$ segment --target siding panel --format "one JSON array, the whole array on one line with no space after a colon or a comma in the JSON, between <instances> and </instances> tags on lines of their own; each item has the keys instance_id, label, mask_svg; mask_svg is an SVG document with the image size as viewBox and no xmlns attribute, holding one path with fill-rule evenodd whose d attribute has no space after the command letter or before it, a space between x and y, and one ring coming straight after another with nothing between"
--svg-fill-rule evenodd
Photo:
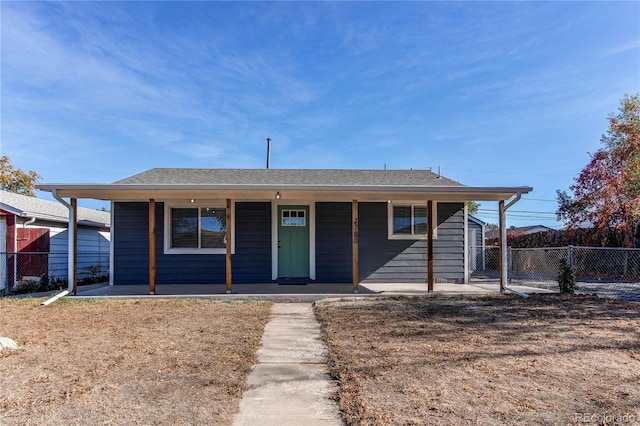
<instances>
[{"instance_id":1,"label":"siding panel","mask_svg":"<svg viewBox=\"0 0 640 426\"><path fill-rule=\"evenodd\" d=\"M271 259L272 255L271 238L272 233L271 226L271 202L238 202L235 206L235 253L232 258L233 283L250 283L254 282L263 283L271 282Z\"/></svg>"},{"instance_id":2,"label":"siding panel","mask_svg":"<svg viewBox=\"0 0 640 426\"><path fill-rule=\"evenodd\" d=\"M352 210L351 203L344 203L318 202L316 206L316 282L351 282L352 267L351 236L351 220Z\"/></svg>"},{"instance_id":3,"label":"siding panel","mask_svg":"<svg viewBox=\"0 0 640 426\"><path fill-rule=\"evenodd\" d=\"M387 233L387 203L360 203L360 281L365 282L426 282L427 274L427 240L389 240ZM463 203L437 203L438 212L437 237L434 241L434 277L437 281L464 282L464 223Z\"/></svg>"},{"instance_id":4,"label":"siding panel","mask_svg":"<svg viewBox=\"0 0 640 426\"><path fill-rule=\"evenodd\" d=\"M204 284L225 283L225 275L226 263L224 254L164 254L164 202L156 202L156 284ZM143 202L144 216L143 227L145 232L143 246L147 248L147 237L146 232L148 224L148 205ZM148 280L147 264L142 265L145 270L144 275Z\"/></svg>"},{"instance_id":5,"label":"siding panel","mask_svg":"<svg viewBox=\"0 0 640 426\"><path fill-rule=\"evenodd\" d=\"M387 236L387 203L359 203L359 237L360 281L365 282L425 282L427 274L427 240L389 240ZM235 253L233 257L233 283L271 282L271 204L267 202L238 202L235 206ZM316 203L316 281L321 282L351 282L351 203L323 203ZM148 284L147 216L148 211L147 203L114 203L113 237L115 250L114 257L114 283L119 284ZM157 234L156 238L157 284L190 283L225 283L225 255L164 254L164 205L159 201L156 205ZM434 275L437 281L463 282L464 277L464 219L462 203L438 203L438 238L434 240Z\"/></svg>"},{"instance_id":6,"label":"siding panel","mask_svg":"<svg viewBox=\"0 0 640 426\"><path fill-rule=\"evenodd\" d=\"M437 203L438 227L438 237L434 242L434 276L436 279L464 283L464 203Z\"/></svg>"},{"instance_id":7,"label":"siding panel","mask_svg":"<svg viewBox=\"0 0 640 426\"><path fill-rule=\"evenodd\" d=\"M258 282L271 282L271 218L270 203L236 203L235 219L236 223L236 248L233 260L233 283ZM148 203L115 203L113 235L114 243L114 284L148 284ZM225 254L164 254L164 203L158 202L156 206L156 284L208 284L225 282Z\"/></svg>"},{"instance_id":8,"label":"siding panel","mask_svg":"<svg viewBox=\"0 0 640 426\"><path fill-rule=\"evenodd\" d=\"M147 233L148 225L148 203L114 203L112 235L114 250L114 268L112 272L115 284L148 284L148 237Z\"/></svg>"}]
</instances>

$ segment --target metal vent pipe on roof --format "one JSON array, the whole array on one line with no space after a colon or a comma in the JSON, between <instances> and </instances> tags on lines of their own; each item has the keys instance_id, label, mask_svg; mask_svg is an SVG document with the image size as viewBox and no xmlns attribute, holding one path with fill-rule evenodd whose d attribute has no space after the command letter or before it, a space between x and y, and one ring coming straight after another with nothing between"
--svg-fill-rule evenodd
<instances>
[{"instance_id":1,"label":"metal vent pipe on roof","mask_svg":"<svg viewBox=\"0 0 640 426\"><path fill-rule=\"evenodd\" d=\"M267 138L267 158L266 169L270 169L270 161L271 143L271 138Z\"/></svg>"}]
</instances>

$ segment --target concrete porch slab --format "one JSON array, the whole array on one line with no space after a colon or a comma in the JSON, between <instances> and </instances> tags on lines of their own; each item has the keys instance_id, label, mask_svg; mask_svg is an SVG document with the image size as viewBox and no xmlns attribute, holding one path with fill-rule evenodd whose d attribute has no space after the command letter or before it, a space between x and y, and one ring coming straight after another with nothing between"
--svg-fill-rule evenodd
<instances>
[{"instance_id":1,"label":"concrete porch slab","mask_svg":"<svg viewBox=\"0 0 640 426\"><path fill-rule=\"evenodd\" d=\"M433 293L428 293L426 284L420 283L361 283L358 288L359 292L354 295L352 283L312 283L305 285L280 285L276 283L250 284L233 284L232 294L227 294L225 284L166 284L156 285L155 295L149 295L149 285L118 285L98 284L78 287L77 297L101 297L124 298L132 297L171 298L215 298L223 300L261 300L277 302L313 302L328 298L355 298L377 296L443 296L499 294L499 282L483 281L467 284L435 283ZM547 293L552 291L542 288L520 284L511 286L517 290L527 293ZM12 296L10 297L46 297L56 293L56 291Z\"/></svg>"}]
</instances>

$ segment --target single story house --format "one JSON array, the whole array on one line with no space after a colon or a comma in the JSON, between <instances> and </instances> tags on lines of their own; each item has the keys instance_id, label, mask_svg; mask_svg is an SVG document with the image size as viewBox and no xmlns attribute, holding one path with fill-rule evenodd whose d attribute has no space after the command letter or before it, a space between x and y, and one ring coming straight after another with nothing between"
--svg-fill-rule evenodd
<instances>
[{"instance_id":1,"label":"single story house","mask_svg":"<svg viewBox=\"0 0 640 426\"><path fill-rule=\"evenodd\" d=\"M152 295L156 284L192 284L225 283L229 293L234 285L245 283L331 282L352 283L355 292L360 282L426 282L431 290L435 281L462 283L468 279L467 202L473 200L498 201L502 215L523 194L532 191L531 187L480 187L466 186L426 170L236 169L210 169L156 168L111 184L41 184L39 189L51 192L75 214L73 206L78 197L110 200L112 204L112 252L111 285L148 284Z\"/></svg>"},{"instance_id":2,"label":"single story house","mask_svg":"<svg viewBox=\"0 0 640 426\"><path fill-rule=\"evenodd\" d=\"M34 279L46 276L52 279L67 279L68 267L68 232L69 212L64 206L56 202L4 191L0 191L0 289L6 289L26 277ZM101 271L106 275L109 269L110 249L110 212L79 208L78 213L77 232L79 257L77 263L80 277Z\"/></svg>"}]
</instances>

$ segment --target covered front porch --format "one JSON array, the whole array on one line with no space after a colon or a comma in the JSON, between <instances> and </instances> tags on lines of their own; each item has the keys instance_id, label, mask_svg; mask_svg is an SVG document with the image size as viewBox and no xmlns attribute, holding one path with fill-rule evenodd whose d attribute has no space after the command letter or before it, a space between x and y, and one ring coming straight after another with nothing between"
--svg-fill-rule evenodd
<instances>
[{"instance_id":1,"label":"covered front porch","mask_svg":"<svg viewBox=\"0 0 640 426\"><path fill-rule=\"evenodd\" d=\"M320 283L351 281L346 288L334 294L373 292L363 281L374 276L375 282L404 282L392 285L398 289L408 282L417 282L425 292L437 292L436 283L443 282L468 282L467 228L467 201L478 200L499 202L502 247L506 247L506 211L531 187L469 187L446 179L429 171L347 170L226 170L155 169L113 184L57 184L39 185L40 189L51 191L55 197L69 209L69 288L76 294L77 250L76 214L78 198L91 198L111 201L115 216L111 274L113 292L126 291L114 288L146 285L145 294L158 295L175 283L177 292L187 293L186 287L192 283L207 283L207 293L236 294L249 290L248 284L260 287L250 294L262 294L267 286L275 286L281 278L303 278L311 285L318 285L318 293L333 294L329 285ZM280 225L307 227L304 243L288 253L309 249L302 261L310 266L301 273L283 274L280 262L285 243ZM506 250L502 250L499 292L507 288ZM205 211L222 225L208 233L203 232ZM194 229L187 232L182 227L188 213L193 215ZM114 279L114 268L120 276L126 265L130 273L128 279ZM195 237L188 245L181 239L192 232ZM338 267L341 272L338 277L327 273ZM442 229L445 214L452 222Z\"/></svg>"}]
</instances>

